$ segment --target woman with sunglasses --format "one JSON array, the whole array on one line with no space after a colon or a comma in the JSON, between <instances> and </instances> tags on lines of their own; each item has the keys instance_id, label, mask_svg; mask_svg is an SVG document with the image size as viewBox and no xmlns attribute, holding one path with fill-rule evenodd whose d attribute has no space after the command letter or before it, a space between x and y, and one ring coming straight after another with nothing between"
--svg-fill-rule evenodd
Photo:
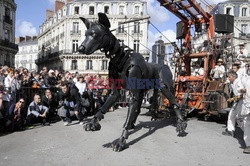
<instances>
[{"instance_id":1,"label":"woman with sunglasses","mask_svg":"<svg viewBox=\"0 0 250 166\"><path fill-rule=\"evenodd\" d=\"M24 108L25 104L25 100L22 98L21 97L17 103L14 103L10 106L9 111L8 117L9 123L9 125L7 126L11 131L16 130L23 129L25 121L25 110Z\"/></svg>"}]
</instances>

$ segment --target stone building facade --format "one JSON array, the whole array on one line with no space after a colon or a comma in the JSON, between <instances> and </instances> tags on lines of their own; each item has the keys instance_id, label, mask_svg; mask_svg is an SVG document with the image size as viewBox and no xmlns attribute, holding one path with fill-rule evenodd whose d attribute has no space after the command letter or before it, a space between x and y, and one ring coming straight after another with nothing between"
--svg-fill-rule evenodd
<instances>
[{"instance_id":1,"label":"stone building facade","mask_svg":"<svg viewBox=\"0 0 250 166\"><path fill-rule=\"evenodd\" d=\"M97 20L97 13L101 12L106 13L110 20L114 35L126 45L138 52L142 53L146 60L149 56L149 52L141 44L147 47L148 20L148 16L146 8L146 2L141 0L98 0L76 0L58 1L55 2L55 11L47 10L46 13L47 20L40 26L38 40L38 59L35 61L39 68L46 66L50 68L73 72L99 74L103 75L107 74L108 64L109 61L104 54L98 51L91 55L82 55L77 52L78 48L85 37L86 28L82 21L78 17L82 17L92 20L90 21ZM136 19L140 21L132 21ZM128 22L125 24L121 24L124 22Z\"/></svg>"},{"instance_id":2,"label":"stone building facade","mask_svg":"<svg viewBox=\"0 0 250 166\"><path fill-rule=\"evenodd\" d=\"M250 1L248 0L227 0L229 1L222 2L217 4L215 8L213 9L212 13L215 14L226 14L233 15L234 17L234 39L235 37L234 44L236 46L242 42L246 43L246 47L249 53L250 53L250 42L249 44L250 36Z\"/></svg>"},{"instance_id":3,"label":"stone building facade","mask_svg":"<svg viewBox=\"0 0 250 166\"><path fill-rule=\"evenodd\" d=\"M18 45L15 44L15 26L16 10L17 6L14 0L0 0L0 64L3 65L12 66L13 68L14 64L15 54L17 53L18 49Z\"/></svg>"},{"instance_id":4,"label":"stone building facade","mask_svg":"<svg viewBox=\"0 0 250 166\"><path fill-rule=\"evenodd\" d=\"M38 44L37 37L35 36L31 37L27 36L25 38L21 37L19 37L19 42L17 43L19 47L19 50L15 57L15 66L16 68L23 67L28 69L29 70L33 70L37 71L37 66L35 63L35 61L38 57Z\"/></svg>"}]
</instances>

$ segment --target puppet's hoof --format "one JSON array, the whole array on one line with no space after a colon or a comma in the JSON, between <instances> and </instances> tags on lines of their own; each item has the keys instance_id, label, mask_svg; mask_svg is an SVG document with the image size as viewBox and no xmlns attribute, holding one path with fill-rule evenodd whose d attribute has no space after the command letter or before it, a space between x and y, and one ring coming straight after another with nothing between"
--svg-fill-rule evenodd
<instances>
[{"instance_id":1,"label":"puppet's hoof","mask_svg":"<svg viewBox=\"0 0 250 166\"><path fill-rule=\"evenodd\" d=\"M87 123L84 127L86 132L87 131L96 131L101 129L101 126L97 119L94 118L90 121L92 122Z\"/></svg>"},{"instance_id":2,"label":"puppet's hoof","mask_svg":"<svg viewBox=\"0 0 250 166\"><path fill-rule=\"evenodd\" d=\"M119 152L127 148L128 146L126 144L126 140L123 138L121 138L116 140L112 143L113 151L118 152Z\"/></svg>"},{"instance_id":3,"label":"puppet's hoof","mask_svg":"<svg viewBox=\"0 0 250 166\"><path fill-rule=\"evenodd\" d=\"M186 128L187 126L187 122L180 119L177 120L176 132L180 133L178 134L185 133Z\"/></svg>"}]
</instances>

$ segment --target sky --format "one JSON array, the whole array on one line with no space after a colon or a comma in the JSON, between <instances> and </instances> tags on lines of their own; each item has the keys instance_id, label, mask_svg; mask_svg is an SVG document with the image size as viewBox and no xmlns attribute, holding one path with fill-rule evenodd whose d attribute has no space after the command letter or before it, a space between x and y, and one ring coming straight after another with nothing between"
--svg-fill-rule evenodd
<instances>
[{"instance_id":1,"label":"sky","mask_svg":"<svg viewBox=\"0 0 250 166\"><path fill-rule=\"evenodd\" d=\"M28 36L38 35L39 26L45 21L46 9L54 9L54 0L15 0L17 5L16 18L16 37L21 36L30 35ZM150 17L150 22L156 26L167 38L163 37L161 38L166 42L171 41L171 42L175 41L176 33L175 34L176 27L176 23L180 21L178 18L169 12L163 7L162 8L157 0L147 0L147 5L148 13ZM154 43L161 35L153 26L149 25L148 38L148 47L150 48ZM198 0L198 2L208 2L209 4L213 4L225 1L226 0ZM200 3L203 4L205 3Z\"/></svg>"}]
</instances>

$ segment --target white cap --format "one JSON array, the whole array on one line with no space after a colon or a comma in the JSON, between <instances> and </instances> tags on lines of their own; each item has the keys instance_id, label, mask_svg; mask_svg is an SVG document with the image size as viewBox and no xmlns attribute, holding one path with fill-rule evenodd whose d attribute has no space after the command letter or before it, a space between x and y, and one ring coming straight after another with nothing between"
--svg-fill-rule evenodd
<instances>
[{"instance_id":1,"label":"white cap","mask_svg":"<svg viewBox=\"0 0 250 166\"><path fill-rule=\"evenodd\" d=\"M47 72L50 73L54 73L54 70L51 69Z\"/></svg>"},{"instance_id":2,"label":"white cap","mask_svg":"<svg viewBox=\"0 0 250 166\"><path fill-rule=\"evenodd\" d=\"M245 43L244 42L240 42L239 45L243 45L244 47Z\"/></svg>"}]
</instances>

